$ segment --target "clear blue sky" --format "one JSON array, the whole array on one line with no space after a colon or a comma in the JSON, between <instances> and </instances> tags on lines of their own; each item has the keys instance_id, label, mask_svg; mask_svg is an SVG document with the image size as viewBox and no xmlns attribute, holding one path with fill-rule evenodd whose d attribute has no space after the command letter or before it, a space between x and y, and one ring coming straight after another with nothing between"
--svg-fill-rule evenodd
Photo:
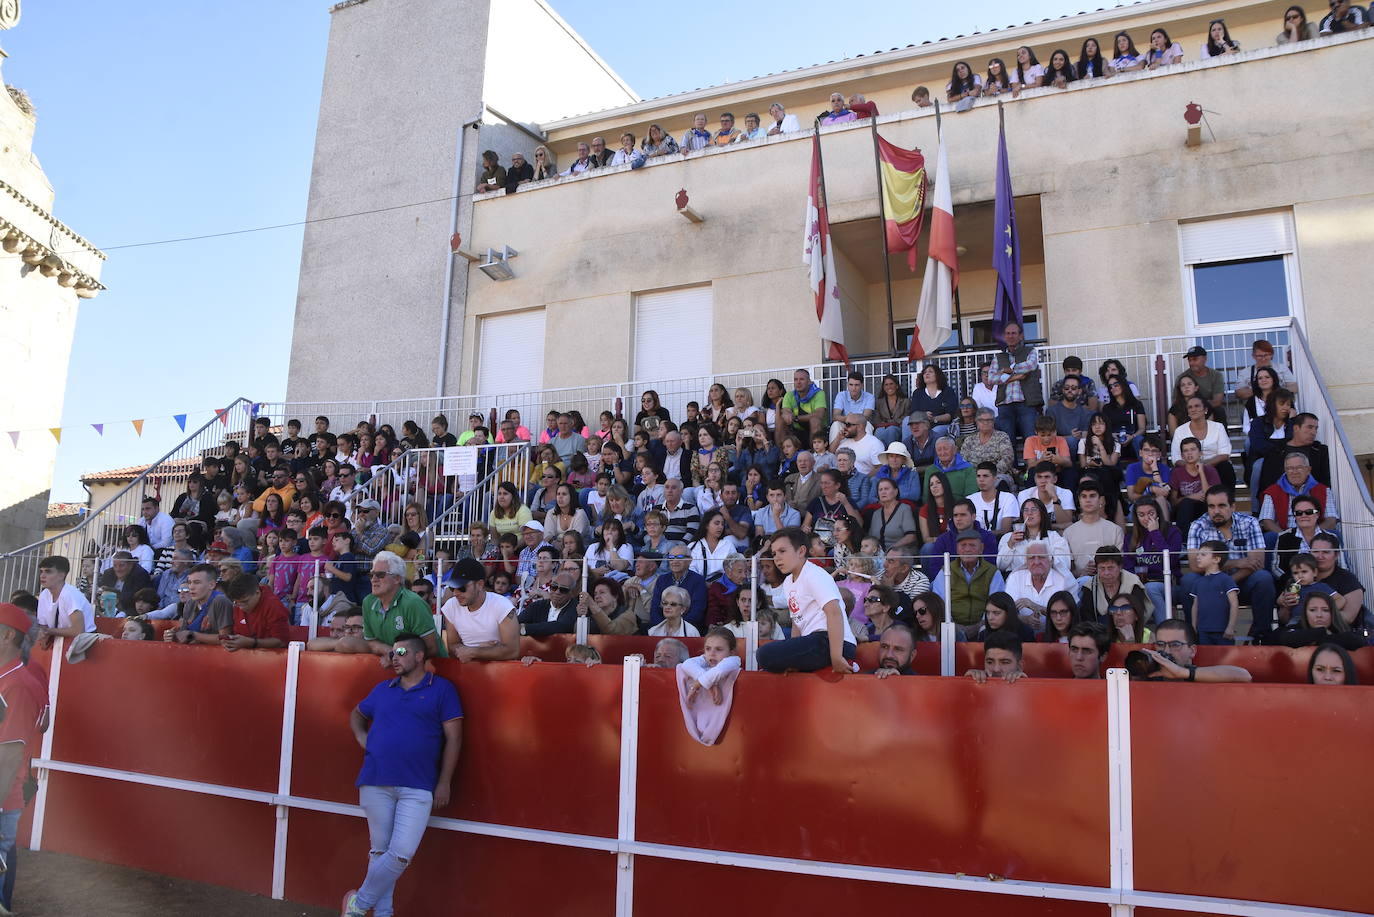
<instances>
[{"instance_id":1,"label":"clear blue sky","mask_svg":"<svg viewBox=\"0 0 1374 917\"><path fill-rule=\"evenodd\" d=\"M111 255L102 275L108 291L82 303L73 347L52 500L85 500L80 473L154 460L182 438L170 415L190 412L190 429L239 395L266 402L284 397L302 230L293 228L205 241L122 249L114 246L297 221L304 217L329 18L327 2L241 0L233 5L145 0L135 3L28 0L18 29L0 34L5 82L28 90L38 114L35 150L56 190L55 214ZM690 4L640 6L633 16L610 14L604 1L553 0L552 5L638 93L651 97L850 56L1079 11L1087 4L1058 0L932 4L875 0L851 18L832 3L698 1ZM141 440L127 421L147 418ZM100 438L88 424L108 424Z\"/></svg>"}]
</instances>

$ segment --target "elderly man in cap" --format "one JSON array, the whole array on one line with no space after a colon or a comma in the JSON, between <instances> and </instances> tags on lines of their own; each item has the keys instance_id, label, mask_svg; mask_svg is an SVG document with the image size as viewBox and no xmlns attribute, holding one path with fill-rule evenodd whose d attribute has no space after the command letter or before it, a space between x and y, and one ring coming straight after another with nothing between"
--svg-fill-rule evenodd
<instances>
[{"instance_id":1,"label":"elderly man in cap","mask_svg":"<svg viewBox=\"0 0 1374 917\"><path fill-rule=\"evenodd\" d=\"M990 595L995 592L1005 591L1004 579L995 564L995 555L991 558L979 555L985 551L980 531L974 529L966 529L958 533L956 543L957 560L951 564L950 576L947 580L944 569L939 570L931 589L944 600L953 620L965 628L966 635L974 635L982 618Z\"/></svg>"},{"instance_id":2,"label":"elderly man in cap","mask_svg":"<svg viewBox=\"0 0 1374 917\"><path fill-rule=\"evenodd\" d=\"M518 561L516 573L516 582L523 582L527 576L533 573L537 556L538 549L545 544L543 523L532 519L522 525L521 530L522 548L518 556Z\"/></svg>"},{"instance_id":3,"label":"elderly man in cap","mask_svg":"<svg viewBox=\"0 0 1374 917\"><path fill-rule=\"evenodd\" d=\"M650 626L652 599L656 591L657 582L662 573L663 553L647 548L636 557L633 576L623 582L621 586L627 609L633 612L637 620L640 632L646 632Z\"/></svg>"},{"instance_id":4,"label":"elderly man in cap","mask_svg":"<svg viewBox=\"0 0 1374 917\"><path fill-rule=\"evenodd\" d=\"M446 599L441 609L444 620L444 630L452 655L463 662L517 659L520 640L520 626L515 608L508 598L486 590L485 569L479 560L468 556L457 562L451 569L444 582Z\"/></svg>"},{"instance_id":5,"label":"elderly man in cap","mask_svg":"<svg viewBox=\"0 0 1374 917\"><path fill-rule=\"evenodd\" d=\"M354 547L355 553L369 559L385 547L391 539L391 527L382 521L382 506L376 499L367 498L358 503L355 524L356 537Z\"/></svg>"},{"instance_id":6,"label":"elderly man in cap","mask_svg":"<svg viewBox=\"0 0 1374 917\"><path fill-rule=\"evenodd\" d=\"M931 415L926 411L916 411L907 417L906 422L910 435L902 442L914 467L919 470L933 465L936 460L935 446L937 439L932 432L933 427Z\"/></svg>"},{"instance_id":7,"label":"elderly man in cap","mask_svg":"<svg viewBox=\"0 0 1374 917\"><path fill-rule=\"evenodd\" d=\"M26 663L23 645L34 622L16 604L0 603L0 698L3 702L4 716L0 721L0 806L0 860L6 871L0 902L7 914L11 908L16 866L18 825L25 805L24 786L29 770L29 761L39 749L39 738L47 726L48 683L46 673Z\"/></svg>"},{"instance_id":8,"label":"elderly man in cap","mask_svg":"<svg viewBox=\"0 0 1374 917\"><path fill-rule=\"evenodd\" d=\"M865 415L858 413L844 414L841 431L829 441L828 450L833 453L844 447L854 452L856 470L862 474L872 474L878 460L877 456L884 450L884 444L872 432Z\"/></svg>"},{"instance_id":9,"label":"elderly man in cap","mask_svg":"<svg viewBox=\"0 0 1374 917\"><path fill-rule=\"evenodd\" d=\"M118 609L126 614L132 614L134 610L134 595L141 590L153 588L152 578L135 559L130 551L120 550L114 554L110 568L101 575L98 586L101 592L116 592Z\"/></svg>"},{"instance_id":10,"label":"elderly man in cap","mask_svg":"<svg viewBox=\"0 0 1374 917\"><path fill-rule=\"evenodd\" d=\"M1207 365L1208 351L1200 345L1195 345L1186 352L1185 357L1189 367L1177 376L1174 387L1177 391L1178 381L1185 376L1191 377L1198 387L1198 393L1212 408L1221 407L1225 393L1225 381L1220 373Z\"/></svg>"}]
</instances>

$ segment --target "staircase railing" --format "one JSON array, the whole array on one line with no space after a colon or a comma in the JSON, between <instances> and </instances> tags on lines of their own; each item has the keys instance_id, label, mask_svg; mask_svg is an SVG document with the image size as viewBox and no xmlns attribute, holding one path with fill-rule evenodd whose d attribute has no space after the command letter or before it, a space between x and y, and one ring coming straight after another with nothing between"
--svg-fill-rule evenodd
<instances>
[{"instance_id":1,"label":"staircase railing","mask_svg":"<svg viewBox=\"0 0 1374 917\"><path fill-rule=\"evenodd\" d=\"M528 492L530 475L533 461L530 444L518 443L514 444L499 444L477 447L479 476L448 509L431 522L429 532L431 542L465 540L470 526L477 521L486 521L495 506L496 493L502 483L508 481L515 483L523 502Z\"/></svg>"},{"instance_id":2,"label":"staircase railing","mask_svg":"<svg viewBox=\"0 0 1374 917\"><path fill-rule=\"evenodd\" d=\"M253 405L248 399L240 398L233 402L224 412L190 434L170 451L134 477L105 503L88 514L72 529L0 556L0 595L6 598L17 589L38 591L37 564L44 556L59 555L66 557L73 567L67 582L85 585L93 600L96 575L100 562L124 546L123 532L128 525L142 522L140 511L144 495L152 494L159 497L164 511L170 511L176 497L185 492L187 478L201 469L203 457L221 455L224 449L226 421L247 422Z\"/></svg>"}]
</instances>

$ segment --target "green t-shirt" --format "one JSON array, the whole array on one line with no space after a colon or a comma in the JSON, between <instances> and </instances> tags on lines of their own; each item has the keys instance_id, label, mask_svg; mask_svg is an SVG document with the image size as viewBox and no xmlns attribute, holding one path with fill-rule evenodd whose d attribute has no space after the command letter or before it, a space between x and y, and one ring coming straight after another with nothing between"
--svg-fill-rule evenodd
<instances>
[{"instance_id":1,"label":"green t-shirt","mask_svg":"<svg viewBox=\"0 0 1374 917\"><path fill-rule=\"evenodd\" d=\"M824 413L827 405L825 393L819 386L814 386L814 390L806 400L802 401L795 389L789 390L782 400L782 406L796 414L807 414Z\"/></svg>"},{"instance_id":2,"label":"green t-shirt","mask_svg":"<svg viewBox=\"0 0 1374 917\"><path fill-rule=\"evenodd\" d=\"M407 589L401 588L395 596L389 609L384 612L377 596L371 593L363 600L364 639L393 644L398 635L409 632L421 637L435 633L433 614L429 606L419 596ZM446 656L443 645L436 637L437 655Z\"/></svg>"}]
</instances>

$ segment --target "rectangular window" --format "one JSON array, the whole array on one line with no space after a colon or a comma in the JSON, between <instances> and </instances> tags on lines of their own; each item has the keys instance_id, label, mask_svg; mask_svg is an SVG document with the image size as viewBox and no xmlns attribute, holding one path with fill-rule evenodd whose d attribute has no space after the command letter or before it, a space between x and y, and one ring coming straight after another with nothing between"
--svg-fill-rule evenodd
<instances>
[{"instance_id":1,"label":"rectangular window","mask_svg":"<svg viewBox=\"0 0 1374 917\"><path fill-rule=\"evenodd\" d=\"M1301 318L1301 302L1292 218L1286 211L1180 224L1180 243L1189 326L1192 333L1235 331L1281 323L1291 317Z\"/></svg>"},{"instance_id":2,"label":"rectangular window","mask_svg":"<svg viewBox=\"0 0 1374 917\"><path fill-rule=\"evenodd\" d=\"M989 314L963 318L963 342L977 349L994 349L997 345L992 336L993 318ZM1030 341L1039 341L1045 338L1043 327L1043 309L1025 309L1023 316L1025 338ZM899 353L906 353L909 349L914 323L908 322L895 325L894 332ZM937 349L941 352L957 351L959 342L958 334L952 331L948 339Z\"/></svg>"},{"instance_id":3,"label":"rectangular window","mask_svg":"<svg viewBox=\"0 0 1374 917\"><path fill-rule=\"evenodd\" d=\"M484 316L479 320L477 394L496 395L525 393L543 386L545 339L545 311L541 308L522 312Z\"/></svg>"}]
</instances>

